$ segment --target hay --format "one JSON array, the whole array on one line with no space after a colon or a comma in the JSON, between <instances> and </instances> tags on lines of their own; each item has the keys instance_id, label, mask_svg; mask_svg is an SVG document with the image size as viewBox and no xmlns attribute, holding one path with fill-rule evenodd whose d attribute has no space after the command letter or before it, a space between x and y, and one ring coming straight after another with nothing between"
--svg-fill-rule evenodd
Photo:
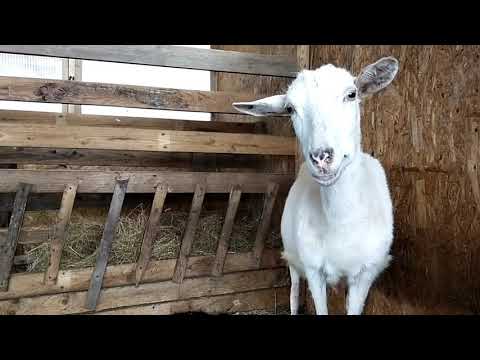
<instances>
[{"instance_id":1,"label":"hay","mask_svg":"<svg viewBox=\"0 0 480 360\"><path fill-rule=\"evenodd\" d=\"M61 270L89 267L94 266L97 254L97 249L103 233L104 223L107 216L108 210L104 209L74 209L66 234L66 238L60 266ZM122 212L109 258L109 265L115 265L133 263L137 261L150 210L141 205L131 210ZM188 218L188 211L174 211L166 209L160 219L160 230L152 250L152 260L158 260L174 258L178 256L182 237ZM211 255L215 254L224 219L224 211L203 211L200 216L196 231L191 256ZM261 214L253 209L246 209L238 213L234 224L230 242L229 252L249 252L252 248ZM25 267L27 272L44 272L48 266L49 256L49 243L44 243L37 245L24 245L24 252L33 261ZM48 226L51 230L55 220L56 212L52 211L27 212L23 226ZM267 238L266 248L275 248L280 246L280 237L277 231L272 231Z\"/></svg>"}]
</instances>

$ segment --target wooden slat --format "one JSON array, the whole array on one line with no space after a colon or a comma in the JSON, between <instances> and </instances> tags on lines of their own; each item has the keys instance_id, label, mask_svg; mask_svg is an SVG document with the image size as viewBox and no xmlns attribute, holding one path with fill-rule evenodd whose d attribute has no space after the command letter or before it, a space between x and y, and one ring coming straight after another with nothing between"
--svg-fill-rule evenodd
<instances>
[{"instance_id":1,"label":"wooden slat","mask_svg":"<svg viewBox=\"0 0 480 360\"><path fill-rule=\"evenodd\" d=\"M0 292L0 300L15 299L42 295L81 291L88 289L94 267L89 267L80 269L60 270L56 284L44 284L44 273L15 273L11 275L9 288L7 292ZM103 288L107 288L130 285L135 285L135 276L136 264L112 265L108 266L104 277ZM177 259L150 261L145 272L142 282L147 283L171 280ZM228 273L252 270L256 269L256 265L252 260L251 253L228 253L225 262L224 273ZM185 278L209 276L215 255L195 256L189 258L189 264ZM261 269L268 269L284 267L284 263L278 250L274 249L266 249L262 258Z\"/></svg>"},{"instance_id":2,"label":"wooden slat","mask_svg":"<svg viewBox=\"0 0 480 360\"><path fill-rule=\"evenodd\" d=\"M229 153L236 154L295 155L295 139L290 137L284 137L268 135L219 133L164 130L153 130L126 128L73 126L37 125L20 125L9 123L3 123L0 128L0 146L19 147L63 148L138 151L171 152Z\"/></svg>"},{"instance_id":3,"label":"wooden slat","mask_svg":"<svg viewBox=\"0 0 480 360\"><path fill-rule=\"evenodd\" d=\"M227 122L213 121L202 121L136 117L95 115L83 115L72 113L59 113L28 111L0 110L0 123L11 122L9 123L39 125L54 125L60 122L65 125L74 126L129 127L147 129L189 131L239 133L260 133L265 132L264 127L262 123Z\"/></svg>"},{"instance_id":4,"label":"wooden slat","mask_svg":"<svg viewBox=\"0 0 480 360\"><path fill-rule=\"evenodd\" d=\"M166 184L159 184L156 190L150 214L144 235L140 254L136 268L136 285L138 286L146 270L151 257L153 243L157 236L159 231L159 222L163 209L164 204L168 191Z\"/></svg>"},{"instance_id":5,"label":"wooden slat","mask_svg":"<svg viewBox=\"0 0 480 360\"><path fill-rule=\"evenodd\" d=\"M283 287L288 284L287 275L285 268L247 271L227 274L219 278L207 277L186 279L180 284L169 281L143 284L138 288L134 285L110 288L104 289L96 310L98 311L145 304L153 304L163 302L183 300L208 296L224 295L277 287ZM83 291L10 300L0 301L0 314L74 314L91 312L91 309L85 306L87 292Z\"/></svg>"},{"instance_id":6,"label":"wooden slat","mask_svg":"<svg viewBox=\"0 0 480 360\"><path fill-rule=\"evenodd\" d=\"M209 314L232 314L259 310L270 311L273 315L276 309L288 307L289 301L289 291L288 287L281 287L279 288L265 289L226 295L212 296L187 300L135 306L131 307L102 311L94 314L97 315L170 315L189 312L203 312Z\"/></svg>"},{"instance_id":7,"label":"wooden slat","mask_svg":"<svg viewBox=\"0 0 480 360\"><path fill-rule=\"evenodd\" d=\"M297 61L299 69L304 70L302 69L307 69L307 70L311 68L310 53L310 45L298 45L297 48ZM295 167L297 175L300 167L304 161L303 153L300 143L297 138L296 147L296 152Z\"/></svg>"},{"instance_id":8,"label":"wooden slat","mask_svg":"<svg viewBox=\"0 0 480 360\"><path fill-rule=\"evenodd\" d=\"M20 231L18 243L23 245L28 244L37 244L49 241L50 237L50 232L48 227L32 228L27 228L23 227ZM5 242L7 237L8 232L8 228L0 228L0 243Z\"/></svg>"},{"instance_id":9,"label":"wooden slat","mask_svg":"<svg viewBox=\"0 0 480 360\"><path fill-rule=\"evenodd\" d=\"M21 228L23 223L24 214L29 195L32 188L32 184L23 183L19 182L15 199L7 236L6 241L0 243L0 291L8 291L10 274Z\"/></svg>"},{"instance_id":10,"label":"wooden slat","mask_svg":"<svg viewBox=\"0 0 480 360\"><path fill-rule=\"evenodd\" d=\"M278 175L255 173L226 173L204 172L128 172L68 170L34 170L0 169L0 193L15 192L19 182L34 183L34 193L62 193L66 184L78 183L78 193L112 193L117 175L130 178L127 193L154 193L158 183L168 183L169 193L193 193L197 183L206 183L206 193L229 193L233 185L242 183L242 192L247 193L264 193L267 189L267 183L272 182L280 184L282 191L287 191L292 183L292 177L288 175Z\"/></svg>"},{"instance_id":11,"label":"wooden slat","mask_svg":"<svg viewBox=\"0 0 480 360\"><path fill-rule=\"evenodd\" d=\"M0 52L82 59L137 64L204 70L238 73L279 76L284 77L294 77L298 69L295 60L285 56L272 56L221 50L191 48L182 46L160 45L29 45L0 45Z\"/></svg>"},{"instance_id":12,"label":"wooden slat","mask_svg":"<svg viewBox=\"0 0 480 360\"><path fill-rule=\"evenodd\" d=\"M223 274L223 269L229 245L229 242L234 222L241 196L241 186L237 185L232 188L229 199L227 211L222 229L221 235L218 243L215 261L212 268L212 276L219 276Z\"/></svg>"},{"instance_id":13,"label":"wooden slat","mask_svg":"<svg viewBox=\"0 0 480 360\"><path fill-rule=\"evenodd\" d=\"M245 94L191 90L185 90L124 85L63 80L8 77L0 77L0 100L15 101L25 101L47 103L54 103L127 107L136 108L219 113L240 114L233 108L232 103L254 101L256 96Z\"/></svg>"},{"instance_id":14,"label":"wooden slat","mask_svg":"<svg viewBox=\"0 0 480 360\"><path fill-rule=\"evenodd\" d=\"M272 213L278 191L278 184L270 183L266 194L262 213L262 217L259 225L257 230L256 237L253 250L253 255L255 260L259 265L265 245L265 240L270 226Z\"/></svg>"},{"instance_id":15,"label":"wooden slat","mask_svg":"<svg viewBox=\"0 0 480 360\"><path fill-rule=\"evenodd\" d=\"M94 310L97 304L100 294L104 276L107 267L108 259L113 240L115 236L116 228L118 224L123 202L128 184L128 178L118 178L116 182L109 211L105 225L101 241L99 247L95 268L92 274L86 302L86 309Z\"/></svg>"},{"instance_id":16,"label":"wooden slat","mask_svg":"<svg viewBox=\"0 0 480 360\"><path fill-rule=\"evenodd\" d=\"M144 172L149 167L155 168L154 171L193 171L194 166L193 159L194 153L173 153L108 150L73 149L52 148L12 147L0 147L0 164L10 164L63 165L71 167L76 166L82 166L85 171L85 166L97 166L142 167ZM249 155L204 153L196 155L208 160L201 171L259 172L271 170L263 163L266 157L262 155Z\"/></svg>"},{"instance_id":17,"label":"wooden slat","mask_svg":"<svg viewBox=\"0 0 480 360\"><path fill-rule=\"evenodd\" d=\"M72 211L78 185L76 184L68 184L64 190L60 209L57 216L57 221L55 228L54 235L50 243L50 259L49 266L45 274L45 282L49 284L55 283L57 279L59 270L62 252L66 234L66 230Z\"/></svg>"},{"instance_id":18,"label":"wooden slat","mask_svg":"<svg viewBox=\"0 0 480 360\"><path fill-rule=\"evenodd\" d=\"M188 258L190 254L196 229L202 207L206 189L206 185L202 183L196 185L195 193L194 193L190 212L185 231L182 239L180 251L177 260L174 273L172 280L176 283L181 283L184 279L188 262Z\"/></svg>"}]
</instances>

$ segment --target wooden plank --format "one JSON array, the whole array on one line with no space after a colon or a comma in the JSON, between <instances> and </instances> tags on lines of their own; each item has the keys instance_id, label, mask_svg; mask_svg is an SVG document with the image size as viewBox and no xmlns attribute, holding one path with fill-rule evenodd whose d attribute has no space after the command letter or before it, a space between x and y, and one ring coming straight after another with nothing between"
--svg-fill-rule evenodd
<instances>
[{"instance_id":1,"label":"wooden plank","mask_svg":"<svg viewBox=\"0 0 480 360\"><path fill-rule=\"evenodd\" d=\"M18 240L18 244L26 245L27 244L39 244L44 242L48 242L50 238L50 231L48 227L30 228L25 228L25 227L20 230L20 232ZM7 237L8 232L8 228L0 228L0 243L5 242Z\"/></svg>"},{"instance_id":2,"label":"wooden plank","mask_svg":"<svg viewBox=\"0 0 480 360\"><path fill-rule=\"evenodd\" d=\"M310 53L310 45L298 45L297 48L297 61L299 69L307 69L307 70L311 68ZM300 167L305 160L304 159L302 149L300 143L297 138L296 143L296 155L295 164L296 174L298 174Z\"/></svg>"},{"instance_id":3,"label":"wooden plank","mask_svg":"<svg viewBox=\"0 0 480 360\"><path fill-rule=\"evenodd\" d=\"M55 283L57 279L59 270L62 252L66 234L66 230L72 211L78 185L76 184L70 184L65 187L63 194L60 210L57 215L57 222L55 225L54 235L50 243L50 259L49 266L45 273L45 282L49 284Z\"/></svg>"},{"instance_id":4,"label":"wooden plank","mask_svg":"<svg viewBox=\"0 0 480 360\"><path fill-rule=\"evenodd\" d=\"M176 264L172 281L176 283L181 283L184 279L188 262L188 258L190 254L196 229L202 207L206 190L206 186L204 183L196 184L195 192L193 196L192 204L187 223L183 236L179 255Z\"/></svg>"},{"instance_id":5,"label":"wooden plank","mask_svg":"<svg viewBox=\"0 0 480 360\"><path fill-rule=\"evenodd\" d=\"M136 285L138 286L146 270L151 257L153 243L157 236L159 231L159 221L162 213L165 200L168 192L168 188L166 184L159 184L156 190L150 214L144 235L140 254L136 268Z\"/></svg>"},{"instance_id":6,"label":"wooden plank","mask_svg":"<svg viewBox=\"0 0 480 360\"><path fill-rule=\"evenodd\" d=\"M262 213L262 217L259 225L257 230L256 237L253 250L253 255L255 260L259 265L264 249L266 236L267 236L271 221L272 212L278 192L278 184L272 183L268 184L268 189L265 195L265 199Z\"/></svg>"},{"instance_id":7,"label":"wooden plank","mask_svg":"<svg viewBox=\"0 0 480 360\"><path fill-rule=\"evenodd\" d=\"M94 310L100 295L104 275L107 267L109 254L119 220L123 202L128 184L128 178L117 178L109 211L105 225L101 241L99 247L95 268L92 274L86 302L86 307L91 310Z\"/></svg>"},{"instance_id":8,"label":"wooden plank","mask_svg":"<svg viewBox=\"0 0 480 360\"><path fill-rule=\"evenodd\" d=\"M236 185L231 190L226 214L220 238L218 243L215 261L212 268L212 276L219 276L223 274L223 269L229 245L229 242L235 218L240 200L242 194L240 185Z\"/></svg>"},{"instance_id":9,"label":"wooden plank","mask_svg":"<svg viewBox=\"0 0 480 360\"><path fill-rule=\"evenodd\" d=\"M289 292L288 287L282 287L280 288L264 289L254 291L208 297L197 298L188 300L142 305L124 308L102 311L94 314L97 315L170 315L189 312L203 312L209 314L232 314L257 310L265 310L274 313L276 308L283 307L287 307L289 303Z\"/></svg>"},{"instance_id":10,"label":"wooden plank","mask_svg":"<svg viewBox=\"0 0 480 360\"><path fill-rule=\"evenodd\" d=\"M20 231L23 223L24 214L29 195L32 188L31 184L19 182L12 213L9 225L7 237L5 242L0 243L0 292L4 292L8 290L10 274L17 245Z\"/></svg>"},{"instance_id":11,"label":"wooden plank","mask_svg":"<svg viewBox=\"0 0 480 360\"><path fill-rule=\"evenodd\" d=\"M217 133L167 130L160 130L106 127L38 125L4 123L0 128L0 146L17 147L34 147L49 148L56 147L68 149L91 149L137 151L172 152L228 153L235 154L295 155L295 138L268 135Z\"/></svg>"},{"instance_id":12,"label":"wooden plank","mask_svg":"<svg viewBox=\"0 0 480 360\"><path fill-rule=\"evenodd\" d=\"M274 56L208 49L200 49L181 46L163 45L0 45L0 52L15 53L45 56L126 63L204 70L239 73L288 77L294 77L298 68L294 59L286 56Z\"/></svg>"},{"instance_id":13,"label":"wooden plank","mask_svg":"<svg viewBox=\"0 0 480 360\"><path fill-rule=\"evenodd\" d=\"M287 286L288 280L285 268L272 269L247 271L227 274L219 278L213 277L187 278L180 284L169 281L143 284L138 288L134 285L110 288L104 289L95 311L107 310L115 308L189 299L210 296L222 295ZM91 308L85 307L87 295L86 291L47 295L11 300L0 301L0 314L36 314L40 315L59 314L74 314L91 312Z\"/></svg>"},{"instance_id":14,"label":"wooden plank","mask_svg":"<svg viewBox=\"0 0 480 360\"><path fill-rule=\"evenodd\" d=\"M21 78L17 77L0 77L0 100L17 101L87 105L114 106L136 108L218 113L239 114L237 110L233 108L232 103L254 101L256 96L246 94L192 90L185 90L124 85L50 79Z\"/></svg>"},{"instance_id":15,"label":"wooden plank","mask_svg":"<svg viewBox=\"0 0 480 360\"><path fill-rule=\"evenodd\" d=\"M0 300L4 300L43 295L88 290L94 267L66 270L60 270L56 284L44 284L44 273L15 273L11 275L9 291L0 293ZM134 285L136 281L135 276L136 264L108 265L104 276L103 287L106 288L130 285ZM177 259L167 259L165 260L150 261L145 272L142 282L147 283L171 280ZM256 268L250 253L228 253L225 262L224 273L228 273L252 270ZM215 256L211 255L208 256L198 256L190 257L187 269L186 278L206 276L210 275ZM284 263L278 250L272 249L266 249L262 258L261 269L268 269L284 267Z\"/></svg>"},{"instance_id":16,"label":"wooden plank","mask_svg":"<svg viewBox=\"0 0 480 360\"><path fill-rule=\"evenodd\" d=\"M155 168L154 171L194 171L193 153L172 153L107 150L74 149L19 147L0 147L0 164L14 164L63 165L70 167L79 166L96 166L143 167L143 171L147 167ZM269 172L262 162L266 157L262 155L216 154L204 154L195 154L205 159L206 163L201 171L262 172Z\"/></svg>"},{"instance_id":17,"label":"wooden plank","mask_svg":"<svg viewBox=\"0 0 480 360\"><path fill-rule=\"evenodd\" d=\"M65 125L76 126L129 127L145 129L188 131L239 133L257 133L262 132L263 128L254 123L236 122L223 122L184 120L156 118L150 118L119 116L93 115L82 115L74 113L59 113L28 111L0 110L0 123L8 122L17 124L46 125L54 125L60 122Z\"/></svg>"},{"instance_id":18,"label":"wooden plank","mask_svg":"<svg viewBox=\"0 0 480 360\"><path fill-rule=\"evenodd\" d=\"M34 192L39 193L62 193L66 184L78 183L78 193L112 193L117 175L130 178L127 193L154 193L158 183L168 183L168 193L193 193L197 183L206 183L206 193L229 193L233 185L242 184L242 193L264 193L267 189L267 184L271 182L278 183L283 192L288 190L292 182L292 175L283 175L252 173L226 173L204 172L157 172L139 171L135 172L127 171L94 171L72 170L34 170L0 169L0 193L15 192L19 182L29 182L34 184Z\"/></svg>"}]
</instances>

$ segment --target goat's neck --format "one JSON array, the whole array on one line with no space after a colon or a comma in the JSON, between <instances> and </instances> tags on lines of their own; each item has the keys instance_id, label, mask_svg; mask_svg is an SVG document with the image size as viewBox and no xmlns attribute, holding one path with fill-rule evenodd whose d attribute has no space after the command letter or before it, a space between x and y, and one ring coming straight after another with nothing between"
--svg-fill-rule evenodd
<instances>
[{"instance_id":1,"label":"goat's neck","mask_svg":"<svg viewBox=\"0 0 480 360\"><path fill-rule=\"evenodd\" d=\"M362 168L361 163L361 153L359 153L349 166L345 168L343 173L337 181L336 183L330 186L320 186L322 208L328 221L338 223L347 222L354 217L358 217L358 211L362 204L359 193L360 181Z\"/></svg>"}]
</instances>

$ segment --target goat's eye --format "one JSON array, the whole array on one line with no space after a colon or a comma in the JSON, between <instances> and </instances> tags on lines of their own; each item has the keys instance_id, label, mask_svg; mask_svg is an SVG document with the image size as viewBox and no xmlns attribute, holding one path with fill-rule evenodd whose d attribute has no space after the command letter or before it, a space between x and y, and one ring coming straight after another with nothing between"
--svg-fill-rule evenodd
<instances>
[{"instance_id":1,"label":"goat's eye","mask_svg":"<svg viewBox=\"0 0 480 360\"><path fill-rule=\"evenodd\" d=\"M285 109L288 114L292 114L294 111L294 110L293 106L289 105L287 105Z\"/></svg>"},{"instance_id":2,"label":"goat's eye","mask_svg":"<svg viewBox=\"0 0 480 360\"><path fill-rule=\"evenodd\" d=\"M356 95L357 95L355 90L352 90L348 92L347 95L347 100L354 100L356 99Z\"/></svg>"}]
</instances>

